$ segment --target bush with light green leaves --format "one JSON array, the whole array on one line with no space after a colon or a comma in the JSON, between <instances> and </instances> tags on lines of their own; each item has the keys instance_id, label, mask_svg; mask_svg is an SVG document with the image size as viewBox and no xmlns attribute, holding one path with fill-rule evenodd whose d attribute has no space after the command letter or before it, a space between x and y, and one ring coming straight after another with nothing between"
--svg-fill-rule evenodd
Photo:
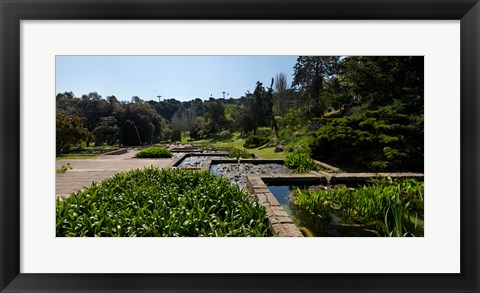
<instances>
[{"instance_id":1,"label":"bush with light green leaves","mask_svg":"<svg viewBox=\"0 0 480 293\"><path fill-rule=\"evenodd\" d=\"M94 183L89 187L64 198L58 198L56 202L56 237L68 236L73 237L102 237L106 236L129 237L180 237L251 236L260 237L267 236L266 213L263 206L250 200L248 196L225 178L216 176L206 172L199 172L179 169L175 170L152 168L154 167L117 174L99 183Z\"/></svg>"},{"instance_id":2,"label":"bush with light green leaves","mask_svg":"<svg viewBox=\"0 0 480 293\"><path fill-rule=\"evenodd\" d=\"M173 155L170 151L162 147L153 147L151 148L147 148L142 150L135 155L136 158L171 158Z\"/></svg>"}]
</instances>

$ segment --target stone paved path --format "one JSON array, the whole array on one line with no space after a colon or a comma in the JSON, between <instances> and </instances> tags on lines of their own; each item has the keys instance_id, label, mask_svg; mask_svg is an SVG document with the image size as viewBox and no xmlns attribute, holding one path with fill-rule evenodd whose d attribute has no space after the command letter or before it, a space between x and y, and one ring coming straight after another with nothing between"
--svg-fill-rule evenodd
<instances>
[{"instance_id":1,"label":"stone paved path","mask_svg":"<svg viewBox=\"0 0 480 293\"><path fill-rule=\"evenodd\" d=\"M56 195L68 195L72 192L80 189L84 186L90 186L92 182L96 182L112 176L116 173L130 170L140 168L152 166L163 168L172 163L174 159L137 159L133 158L137 151L135 150L129 150L126 154L118 155L102 155L92 159L72 160L60 160L56 161L56 169L70 162L72 169L60 174L56 174Z\"/></svg>"}]
</instances>

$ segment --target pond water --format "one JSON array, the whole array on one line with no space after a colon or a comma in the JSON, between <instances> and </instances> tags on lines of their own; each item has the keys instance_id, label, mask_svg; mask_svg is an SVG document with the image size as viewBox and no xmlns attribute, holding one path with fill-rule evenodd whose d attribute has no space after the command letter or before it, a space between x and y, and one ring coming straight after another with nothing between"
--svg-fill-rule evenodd
<instances>
[{"instance_id":1,"label":"pond water","mask_svg":"<svg viewBox=\"0 0 480 293\"><path fill-rule=\"evenodd\" d=\"M191 156L184 158L177 167L180 168L191 168L202 169L207 166L205 165L207 161L215 159L224 158L223 156Z\"/></svg>"},{"instance_id":2,"label":"pond water","mask_svg":"<svg viewBox=\"0 0 480 293\"><path fill-rule=\"evenodd\" d=\"M366 227L353 224L345 223L342 218L335 215L332 215L331 219L327 221L309 213L296 209L291 200L293 191L299 188L304 189L309 188L309 186L283 185L278 186L272 185L271 186L267 186L269 190L277 199L287 214L291 217L295 224L302 232L306 230L314 236L325 237L342 237L377 236L371 232L365 231Z\"/></svg>"},{"instance_id":3,"label":"pond water","mask_svg":"<svg viewBox=\"0 0 480 293\"><path fill-rule=\"evenodd\" d=\"M223 176L227 178L234 183L235 183L241 188L246 188L247 175L254 174L287 174L291 173L289 169L282 164L274 163L255 164L247 163L221 163L219 164L215 164L211 166L210 171L213 174Z\"/></svg>"},{"instance_id":4,"label":"pond water","mask_svg":"<svg viewBox=\"0 0 480 293\"><path fill-rule=\"evenodd\" d=\"M273 194L284 210L290 217L294 222L298 222L298 218L297 220L294 215L290 206L291 200L290 202L290 197L292 193L292 191L297 189L300 188L305 188L302 186L303 187L291 185L289 186L267 186L267 187L272 194Z\"/></svg>"}]
</instances>

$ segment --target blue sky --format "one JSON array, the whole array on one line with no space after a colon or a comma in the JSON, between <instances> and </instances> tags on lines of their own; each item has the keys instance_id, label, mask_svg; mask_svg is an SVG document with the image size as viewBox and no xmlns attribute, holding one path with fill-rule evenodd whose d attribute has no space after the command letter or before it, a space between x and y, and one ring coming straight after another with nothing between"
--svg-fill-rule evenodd
<instances>
[{"instance_id":1,"label":"blue sky","mask_svg":"<svg viewBox=\"0 0 480 293\"><path fill-rule=\"evenodd\" d=\"M157 96L162 96L162 100L166 98L174 98L184 101L200 98L204 100L210 97L219 98L223 96L222 92L226 91L225 98L239 98L248 90L252 93L258 80L267 88L272 80L278 72L286 74L288 84L291 85L293 70L297 56L56 56L56 93L62 93L66 91L72 91L76 97L95 91L104 97L114 95L120 100L130 101L132 96L138 96L144 100L158 100Z\"/></svg>"}]
</instances>

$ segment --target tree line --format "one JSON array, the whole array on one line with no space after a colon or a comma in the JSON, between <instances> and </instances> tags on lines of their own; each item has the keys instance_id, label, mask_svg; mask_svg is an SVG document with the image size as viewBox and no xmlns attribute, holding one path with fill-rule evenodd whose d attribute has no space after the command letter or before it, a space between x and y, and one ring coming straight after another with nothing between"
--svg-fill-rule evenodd
<instances>
[{"instance_id":1,"label":"tree line","mask_svg":"<svg viewBox=\"0 0 480 293\"><path fill-rule=\"evenodd\" d=\"M113 96L102 97L95 92L76 97L69 91L56 96L57 110L57 149L66 149L81 140L87 143L131 145L149 144L170 140L179 140L180 132L189 132L191 139L209 138L223 132L240 132L245 135L256 135L259 128L264 127L272 128L272 140L278 144L301 143L294 151L303 151L318 159L368 170L408 170L423 171L423 91L424 75L423 56L299 56L294 66L290 85L286 73L277 73L271 80L259 81L240 98L181 101L173 99L143 101L140 97L133 97L130 102L119 101ZM69 138L67 129L77 129L77 133Z\"/></svg>"},{"instance_id":2,"label":"tree line","mask_svg":"<svg viewBox=\"0 0 480 293\"><path fill-rule=\"evenodd\" d=\"M92 143L98 146L102 144L128 146L152 144L162 141L176 141L180 140L179 132L190 132L190 137L195 139L206 138L226 130L230 131L255 132L258 127L267 125L274 118L271 110L272 92L271 87L268 91L258 81L254 93L247 92L245 96L238 99L217 99L211 98L205 101L198 99L183 102L175 99L166 99L162 101L145 101L135 95L130 101L120 101L114 96L103 97L94 91L76 98L72 92L59 93L56 97L57 119L57 151L65 150L83 141L88 146ZM251 117L251 113L255 113L255 117Z\"/></svg>"}]
</instances>

